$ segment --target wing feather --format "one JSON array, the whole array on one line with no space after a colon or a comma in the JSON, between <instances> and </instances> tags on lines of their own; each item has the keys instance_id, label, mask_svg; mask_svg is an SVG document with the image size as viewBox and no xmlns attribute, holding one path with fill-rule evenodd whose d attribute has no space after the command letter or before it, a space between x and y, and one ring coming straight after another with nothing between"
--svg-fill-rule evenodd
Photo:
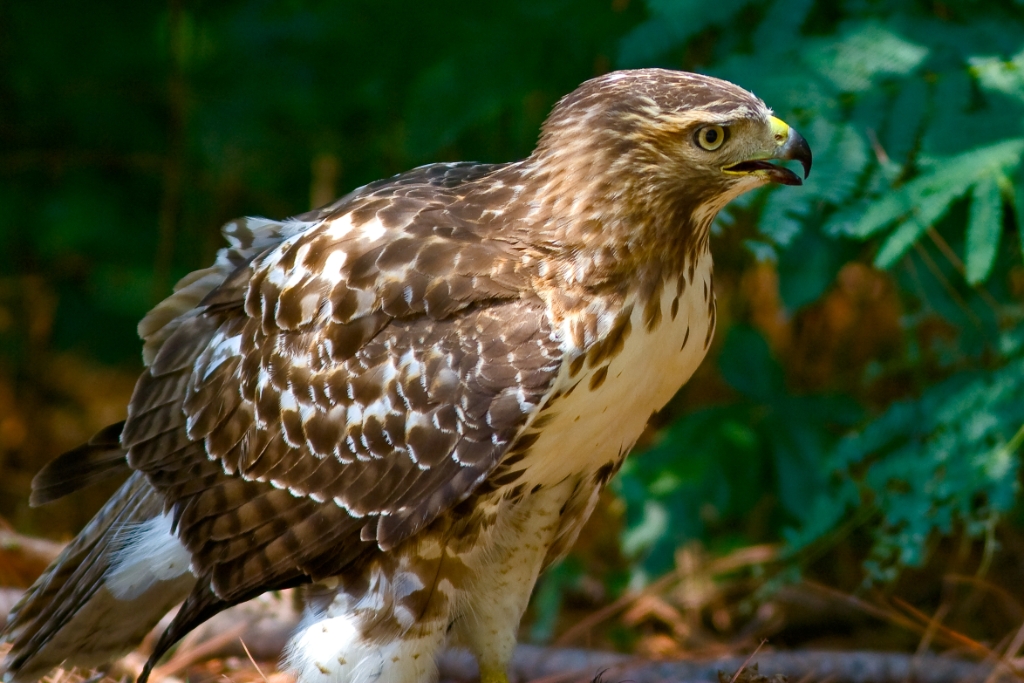
<instances>
[{"instance_id":1,"label":"wing feather","mask_svg":"<svg viewBox=\"0 0 1024 683\"><path fill-rule=\"evenodd\" d=\"M321 209L284 221L242 217L222 229L230 245L218 252L214 265L188 275L139 324L146 370L137 384L126 421L98 434L88 445L64 455L41 473L34 500L47 501L130 465L140 471L98 519L112 534L121 524L170 510L180 539L195 554L196 587L156 647L150 665L184 633L222 608L273 588L288 587L334 573L400 541L472 490L494 465L515 430L500 431L484 423L489 391L473 383L471 375L481 363L478 322L495 313L511 326L526 318L523 340L539 338L537 368L551 366L556 353L537 301L532 299L514 247L478 219L486 213L474 184L502 167L476 164L443 164L424 167L359 189ZM104 545L86 531L56 568L24 599L10 625L17 644L11 655L17 667L60 640L61 628L89 599L107 567ZM544 388L536 381L528 398L538 399ZM439 409L454 402L467 408Z\"/></svg>"},{"instance_id":2,"label":"wing feather","mask_svg":"<svg viewBox=\"0 0 1024 683\"><path fill-rule=\"evenodd\" d=\"M532 290L526 260L489 225L464 220L486 212L457 208L473 200L464 180L485 178L489 168L445 164L364 188L334 205L281 224L255 221L235 224L234 245L218 257L220 286L207 287L215 278L207 273L179 285L174 305L198 300L198 307L169 320L165 309L146 325L162 342L151 346L148 370L136 387L122 439L131 466L146 473L174 515L180 539L191 552L200 581L153 656L206 615L262 592L342 573L352 563L402 542L466 497L484 481L539 406L561 366L561 353L544 305Z\"/></svg>"}]
</instances>

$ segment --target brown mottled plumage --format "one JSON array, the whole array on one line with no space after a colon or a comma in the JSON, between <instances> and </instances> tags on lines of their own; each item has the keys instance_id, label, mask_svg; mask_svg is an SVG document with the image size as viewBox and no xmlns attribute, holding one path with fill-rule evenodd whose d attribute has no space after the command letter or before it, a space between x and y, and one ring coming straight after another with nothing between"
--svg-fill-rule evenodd
<instances>
[{"instance_id":1,"label":"brown mottled plumage","mask_svg":"<svg viewBox=\"0 0 1024 683\"><path fill-rule=\"evenodd\" d=\"M304 681L431 681L434 654L450 634L477 654L485 681L501 681L532 586L542 568L564 554L648 419L695 370L711 341L715 313L708 234L713 217L732 197L769 181L799 185L796 175L766 159L811 159L806 143L750 93L720 80L680 72L645 70L610 74L587 82L556 105L530 158L513 164L433 164L360 188L326 207L285 221L241 218L224 228L230 244L211 267L190 275L139 324L147 367L128 407L128 418L41 472L33 501L45 502L116 469L136 472L17 606L5 634L15 644L7 663L15 681L31 680L59 664L95 666L134 646L176 601L185 603L159 642L148 666L191 629L220 610L274 589L307 585L308 615L290 645L285 663Z\"/></svg>"}]
</instances>

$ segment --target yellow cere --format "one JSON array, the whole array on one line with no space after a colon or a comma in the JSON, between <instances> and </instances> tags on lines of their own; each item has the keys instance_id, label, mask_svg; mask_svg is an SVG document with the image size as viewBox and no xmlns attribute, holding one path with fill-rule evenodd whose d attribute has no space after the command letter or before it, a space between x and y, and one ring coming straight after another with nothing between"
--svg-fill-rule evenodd
<instances>
[{"instance_id":1,"label":"yellow cere","mask_svg":"<svg viewBox=\"0 0 1024 683\"><path fill-rule=\"evenodd\" d=\"M774 137L779 144L783 144L788 139L789 135L790 127L787 123L776 117L773 116L769 118Z\"/></svg>"}]
</instances>

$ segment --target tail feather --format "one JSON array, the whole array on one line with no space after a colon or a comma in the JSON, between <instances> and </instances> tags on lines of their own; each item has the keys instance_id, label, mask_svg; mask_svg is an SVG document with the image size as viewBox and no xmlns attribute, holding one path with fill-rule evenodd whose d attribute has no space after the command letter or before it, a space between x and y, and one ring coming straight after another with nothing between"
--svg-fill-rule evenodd
<instances>
[{"instance_id":1,"label":"tail feather","mask_svg":"<svg viewBox=\"0 0 1024 683\"><path fill-rule=\"evenodd\" d=\"M14 644L5 661L5 680L18 683L36 680L58 665L92 667L104 664L134 648L165 614L188 595L196 580L189 572L168 577L157 577L127 599L119 598L108 586L111 570L117 570L118 554L123 552L123 531L149 522L162 514L161 500L141 473L135 473L124 485L23 597L11 612L3 637Z\"/></svg>"},{"instance_id":2,"label":"tail feather","mask_svg":"<svg viewBox=\"0 0 1024 683\"><path fill-rule=\"evenodd\" d=\"M162 517L162 499L141 473L133 473L115 495L14 607L0 638L14 644L0 668L6 680L20 683L35 680L62 663L84 667L103 664L134 647L169 610L189 596L197 580L183 566L183 557L173 548L159 548L161 538L174 545L178 539L159 535L169 528ZM234 304L244 298L244 277L234 286L227 280L262 252L310 225L302 221L279 222L245 217L228 223L222 231L231 245L219 251L214 266L191 273L176 284L173 293L151 310L139 325L145 365L152 364L163 345L183 323L199 314L196 307L216 289L222 299L212 298L206 305ZM131 472L120 443L124 421L99 432L86 444L57 458L43 469L33 481L32 505L41 505L113 475Z\"/></svg>"},{"instance_id":3,"label":"tail feather","mask_svg":"<svg viewBox=\"0 0 1024 683\"><path fill-rule=\"evenodd\" d=\"M122 421L105 428L92 437L88 442L59 456L43 467L33 479L30 503L33 507L51 502L78 490L118 474L127 475L130 471L126 458L126 453L120 446L120 436L126 422Z\"/></svg>"}]
</instances>

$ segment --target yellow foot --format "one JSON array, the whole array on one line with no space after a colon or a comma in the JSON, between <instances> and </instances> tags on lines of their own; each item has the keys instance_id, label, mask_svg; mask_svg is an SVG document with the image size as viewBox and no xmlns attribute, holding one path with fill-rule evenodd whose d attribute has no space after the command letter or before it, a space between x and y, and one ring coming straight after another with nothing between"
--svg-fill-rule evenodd
<instances>
[{"instance_id":1,"label":"yellow foot","mask_svg":"<svg viewBox=\"0 0 1024 683\"><path fill-rule=\"evenodd\" d=\"M481 666L481 683L509 683L507 675L504 667Z\"/></svg>"}]
</instances>

